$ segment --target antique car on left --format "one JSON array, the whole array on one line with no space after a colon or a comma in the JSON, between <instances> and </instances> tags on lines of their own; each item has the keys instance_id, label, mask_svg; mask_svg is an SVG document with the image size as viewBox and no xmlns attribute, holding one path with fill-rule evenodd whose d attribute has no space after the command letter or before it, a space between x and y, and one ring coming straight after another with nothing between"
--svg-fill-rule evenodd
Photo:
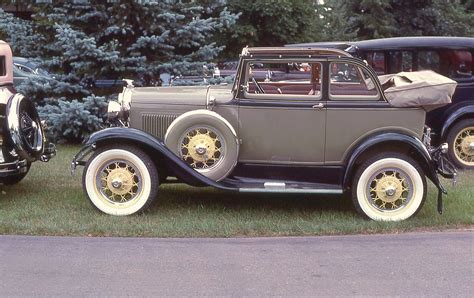
<instances>
[{"instance_id":1,"label":"antique car on left","mask_svg":"<svg viewBox=\"0 0 474 298\"><path fill-rule=\"evenodd\" d=\"M445 191L438 177L454 178L455 170L446 159L447 143L437 147L431 147L429 129L424 127L426 111L431 105L448 104L456 83L449 79L431 72L425 75L434 77L447 84L434 85L437 94L426 97L424 91L415 97L390 99L372 68L362 61L341 50L318 48L245 48L242 52L233 86L167 87L135 88L130 81L119 96L119 102L111 102L109 106L109 119L116 126L95 133L86 140L84 146L71 162L73 171L79 164L85 166L83 173L83 186L85 194L94 207L105 213L115 215L126 215L145 211L157 198L161 184L179 181L194 186L209 186L228 191L268 193L301 193L341 195L345 193L351 198L356 211L365 218L384 221L401 221L414 216L422 207L427 195L427 178L438 188L438 207L441 212L442 195ZM354 74L350 81L335 80L331 73L331 69L344 67ZM271 75L288 70L289 65L294 73L290 76ZM269 76L262 78L256 74L266 69Z\"/></svg>"},{"instance_id":2,"label":"antique car on left","mask_svg":"<svg viewBox=\"0 0 474 298\"><path fill-rule=\"evenodd\" d=\"M32 101L16 91L13 85L13 67L12 52L10 47L5 41L0 41L0 184L9 185L18 183L26 176L31 166L32 162L39 160L46 162L55 155L56 151L54 144L47 142L44 134L43 127L34 104Z\"/></svg>"}]
</instances>

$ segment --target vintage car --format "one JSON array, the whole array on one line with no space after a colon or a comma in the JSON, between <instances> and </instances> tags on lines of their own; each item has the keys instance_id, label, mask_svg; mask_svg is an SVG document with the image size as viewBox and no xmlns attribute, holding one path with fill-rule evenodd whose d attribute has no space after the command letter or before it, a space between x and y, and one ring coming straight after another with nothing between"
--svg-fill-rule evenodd
<instances>
[{"instance_id":1,"label":"vintage car","mask_svg":"<svg viewBox=\"0 0 474 298\"><path fill-rule=\"evenodd\" d=\"M362 215L373 220L399 221L409 218L418 212L426 199L428 177L438 188L438 208L441 212L442 195L445 191L438 178L438 173L451 179L456 175L445 158L447 144L435 149L429 145L429 134L424 130L425 110L417 106L399 108L388 103L375 72L361 60L337 49L267 48L245 48L241 55L234 86L188 87L162 87L134 88L130 80L119 97L119 102L111 102L109 106L109 118L116 126L95 133L89 137L72 162L72 172L79 165L84 165L83 186L86 195L92 204L102 212L115 215L127 215L146 210L156 200L160 184L179 181L195 186L212 186L223 190L243 192L274 193L349 194L357 211ZM280 80L257 80L253 75L253 67L273 69L286 68L289 63L298 64L301 74L291 79L284 77ZM334 66L349 65L358 70L360 81L340 82L330 79L330 69Z\"/></svg>"},{"instance_id":2,"label":"vintage car","mask_svg":"<svg viewBox=\"0 0 474 298\"><path fill-rule=\"evenodd\" d=\"M458 83L457 89L453 97L453 103L439 108L429 112L426 117L426 124L431 127L433 144L438 145L444 142L448 143L450 148L448 153L451 161L459 168L474 169L474 65L473 61L474 53L474 38L464 37L400 37L348 42L321 42L291 45L295 47L327 47L343 49L351 54L367 61L374 69L378 75L390 74L405 71L432 70L454 80Z\"/></svg>"},{"instance_id":3,"label":"vintage car","mask_svg":"<svg viewBox=\"0 0 474 298\"><path fill-rule=\"evenodd\" d=\"M6 42L0 41L0 184L8 185L17 183L25 177L29 170L32 162L39 160L46 162L55 155L55 147L53 144L46 142L41 121L33 102L21 94L16 92L13 86L13 68L12 53L9 46Z\"/></svg>"}]
</instances>

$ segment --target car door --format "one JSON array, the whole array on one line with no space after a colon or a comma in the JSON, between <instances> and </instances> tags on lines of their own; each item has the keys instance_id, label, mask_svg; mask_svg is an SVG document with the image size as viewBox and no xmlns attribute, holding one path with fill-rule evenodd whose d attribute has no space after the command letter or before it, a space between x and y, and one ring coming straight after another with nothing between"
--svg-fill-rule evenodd
<instances>
[{"instance_id":1,"label":"car door","mask_svg":"<svg viewBox=\"0 0 474 298\"><path fill-rule=\"evenodd\" d=\"M326 111L322 96L320 78L322 66L319 61L298 61L301 71L297 76L277 76L273 79L271 74L288 68L289 61L273 60L250 60L245 63L243 73L243 82L238 100L239 104L239 137L241 141L239 161L245 163L300 164L324 164L326 117ZM252 75L253 65L259 65L259 73L263 67L269 69L268 76L264 79Z\"/></svg>"}]
</instances>

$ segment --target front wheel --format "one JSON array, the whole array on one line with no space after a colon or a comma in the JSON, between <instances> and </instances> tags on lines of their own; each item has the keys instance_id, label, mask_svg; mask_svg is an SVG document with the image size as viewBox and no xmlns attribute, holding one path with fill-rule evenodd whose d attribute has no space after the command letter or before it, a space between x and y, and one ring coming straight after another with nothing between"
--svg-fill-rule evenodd
<instances>
[{"instance_id":1,"label":"front wheel","mask_svg":"<svg viewBox=\"0 0 474 298\"><path fill-rule=\"evenodd\" d=\"M139 149L131 146L122 146L118 147L107 147L99 149L93 154L86 164L83 174L83 187L85 192L93 206L106 214L123 216L145 211L149 208L156 198L158 191L158 173L155 165L148 155Z\"/></svg>"},{"instance_id":2,"label":"front wheel","mask_svg":"<svg viewBox=\"0 0 474 298\"><path fill-rule=\"evenodd\" d=\"M419 166L410 158L404 155L395 153L384 153L369 159L360 166L355 173L352 188L352 201L358 213L367 218L378 221L401 221L409 218L416 214L421 208L426 198L426 192L427 185L425 176Z\"/></svg>"}]
</instances>

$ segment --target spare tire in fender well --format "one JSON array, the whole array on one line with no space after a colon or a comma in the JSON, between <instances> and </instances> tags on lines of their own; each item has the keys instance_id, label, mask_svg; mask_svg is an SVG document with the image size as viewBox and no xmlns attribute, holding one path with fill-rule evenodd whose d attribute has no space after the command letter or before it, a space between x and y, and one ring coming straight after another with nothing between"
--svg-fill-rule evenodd
<instances>
[{"instance_id":1,"label":"spare tire in fender well","mask_svg":"<svg viewBox=\"0 0 474 298\"><path fill-rule=\"evenodd\" d=\"M6 108L6 130L15 149L21 157L31 162L40 158L43 153L44 145L44 133L38 113L34 104L32 101L26 98L22 94L16 93L8 100Z\"/></svg>"},{"instance_id":2,"label":"spare tire in fender well","mask_svg":"<svg viewBox=\"0 0 474 298\"><path fill-rule=\"evenodd\" d=\"M239 150L239 144L235 130L227 120L215 112L202 109L186 112L175 119L168 128L165 137L165 145L177 156L203 175L215 181L219 181L227 177L234 168L237 163Z\"/></svg>"}]
</instances>

